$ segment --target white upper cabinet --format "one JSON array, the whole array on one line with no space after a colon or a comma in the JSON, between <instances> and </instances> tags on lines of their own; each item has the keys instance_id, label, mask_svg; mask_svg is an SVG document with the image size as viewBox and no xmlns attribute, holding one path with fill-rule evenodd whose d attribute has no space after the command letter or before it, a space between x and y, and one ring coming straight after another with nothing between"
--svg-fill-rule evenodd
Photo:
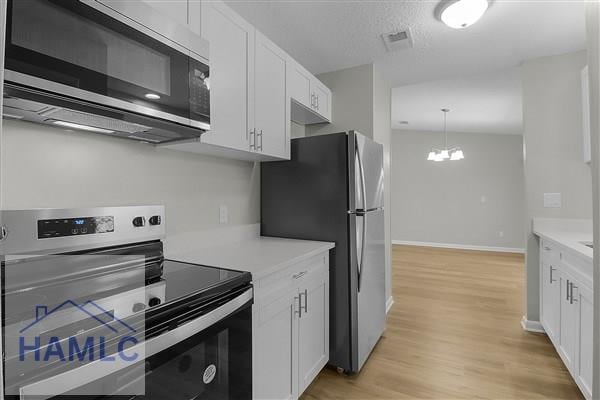
<instances>
[{"instance_id":1,"label":"white upper cabinet","mask_svg":"<svg viewBox=\"0 0 600 400\"><path fill-rule=\"evenodd\" d=\"M288 72L287 85L291 100L291 117L293 121L302 124L309 124L331 122L331 109L332 93L327 87L292 58L288 58Z\"/></svg>"},{"instance_id":2,"label":"white upper cabinet","mask_svg":"<svg viewBox=\"0 0 600 400\"><path fill-rule=\"evenodd\" d=\"M211 91L210 107L211 111L211 130L201 136L201 142L236 150L245 151L249 150L248 104L250 79L248 65L248 56L254 36L254 28L222 3L208 3L203 9L204 34L210 45L210 69Z\"/></svg>"},{"instance_id":3,"label":"white upper cabinet","mask_svg":"<svg viewBox=\"0 0 600 400\"><path fill-rule=\"evenodd\" d=\"M187 27L199 36L201 36L201 0L142 0L143 2L148 4L165 16L170 18Z\"/></svg>"},{"instance_id":4,"label":"white upper cabinet","mask_svg":"<svg viewBox=\"0 0 600 400\"><path fill-rule=\"evenodd\" d=\"M323 84L317 79L312 79L311 84L312 92L314 96L314 107L317 113L325 118L327 121L331 121L331 91Z\"/></svg>"},{"instance_id":5,"label":"white upper cabinet","mask_svg":"<svg viewBox=\"0 0 600 400\"><path fill-rule=\"evenodd\" d=\"M254 82L252 86L253 92L253 113L250 117L250 124L253 128L250 147L255 151L267 155L282 158L289 158L290 144L290 124L289 107L286 95L286 61L287 55L260 32L256 32L254 50Z\"/></svg>"},{"instance_id":6,"label":"white upper cabinet","mask_svg":"<svg viewBox=\"0 0 600 400\"><path fill-rule=\"evenodd\" d=\"M307 107L310 107L311 101L311 83L312 75L298 63L290 59L288 65L289 65L288 72L288 79L287 84L291 99Z\"/></svg>"},{"instance_id":7,"label":"white upper cabinet","mask_svg":"<svg viewBox=\"0 0 600 400\"><path fill-rule=\"evenodd\" d=\"M201 2L197 0L158 0L143 0L152 4L157 9L164 8L164 14L194 27L209 42L210 52L209 62L210 74L211 129L195 141L166 144L166 148L254 161L274 161L290 159L291 120L304 124L331 122L331 91L281 49L221 1ZM200 16L202 21L198 24L191 22Z\"/></svg>"}]
</instances>

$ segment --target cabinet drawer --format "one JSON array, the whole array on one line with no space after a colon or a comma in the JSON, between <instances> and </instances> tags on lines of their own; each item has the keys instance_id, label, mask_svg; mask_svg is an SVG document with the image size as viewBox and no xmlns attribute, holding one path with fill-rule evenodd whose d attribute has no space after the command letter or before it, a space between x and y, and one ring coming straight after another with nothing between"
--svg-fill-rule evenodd
<instances>
[{"instance_id":1,"label":"cabinet drawer","mask_svg":"<svg viewBox=\"0 0 600 400\"><path fill-rule=\"evenodd\" d=\"M541 241L540 248L541 260L551 262L560 259L560 251L555 244L545 239Z\"/></svg>"},{"instance_id":2,"label":"cabinet drawer","mask_svg":"<svg viewBox=\"0 0 600 400\"><path fill-rule=\"evenodd\" d=\"M322 269L327 271L329 252L326 252L319 255L269 275L259 280L255 285L255 302L259 304L264 304L270 300L273 295L277 297L279 292L287 292L293 289L298 288L300 281L313 275L316 270Z\"/></svg>"}]
</instances>

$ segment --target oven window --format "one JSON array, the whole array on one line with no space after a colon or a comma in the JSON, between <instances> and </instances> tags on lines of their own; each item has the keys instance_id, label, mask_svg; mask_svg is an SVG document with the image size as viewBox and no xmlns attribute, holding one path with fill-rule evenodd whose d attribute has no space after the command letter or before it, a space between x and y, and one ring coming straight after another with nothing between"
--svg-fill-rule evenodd
<instances>
[{"instance_id":1,"label":"oven window","mask_svg":"<svg viewBox=\"0 0 600 400\"><path fill-rule=\"evenodd\" d=\"M178 400L252 400L252 324L251 305L249 304L208 329L182 341L142 362L136 364L103 379L79 388L72 393L66 393L53 399L72 400L76 392L81 399L81 393L106 393L108 387L114 395L101 397L103 399L115 399ZM139 368L145 369L145 396L134 397L120 394L133 392L132 387L139 384ZM96 396L85 396L83 398L100 399Z\"/></svg>"},{"instance_id":2,"label":"oven window","mask_svg":"<svg viewBox=\"0 0 600 400\"><path fill-rule=\"evenodd\" d=\"M8 6L6 68L51 81L114 98L186 118L190 118L190 80L185 78L190 75L190 57L155 39L76 0L10 0Z\"/></svg>"}]
</instances>

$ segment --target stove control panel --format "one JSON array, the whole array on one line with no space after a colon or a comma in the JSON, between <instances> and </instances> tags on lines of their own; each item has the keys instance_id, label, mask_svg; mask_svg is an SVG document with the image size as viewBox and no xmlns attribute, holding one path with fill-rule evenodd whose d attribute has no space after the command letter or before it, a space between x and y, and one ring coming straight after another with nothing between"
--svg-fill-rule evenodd
<instances>
[{"instance_id":1,"label":"stove control panel","mask_svg":"<svg viewBox=\"0 0 600 400\"><path fill-rule=\"evenodd\" d=\"M62 237L93 234L114 232L114 216L98 216L96 217L83 217L71 218L51 219L37 220L38 239Z\"/></svg>"}]
</instances>

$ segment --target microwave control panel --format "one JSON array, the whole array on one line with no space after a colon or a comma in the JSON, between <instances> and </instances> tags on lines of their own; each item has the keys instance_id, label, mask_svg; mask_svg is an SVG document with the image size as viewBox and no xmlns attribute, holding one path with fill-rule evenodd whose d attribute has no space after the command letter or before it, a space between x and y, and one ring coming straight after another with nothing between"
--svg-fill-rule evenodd
<instances>
[{"instance_id":1,"label":"microwave control panel","mask_svg":"<svg viewBox=\"0 0 600 400\"><path fill-rule=\"evenodd\" d=\"M81 235L104 233L114 232L114 216L100 216L98 217L85 217L37 220L38 230L38 239L62 237Z\"/></svg>"}]
</instances>

